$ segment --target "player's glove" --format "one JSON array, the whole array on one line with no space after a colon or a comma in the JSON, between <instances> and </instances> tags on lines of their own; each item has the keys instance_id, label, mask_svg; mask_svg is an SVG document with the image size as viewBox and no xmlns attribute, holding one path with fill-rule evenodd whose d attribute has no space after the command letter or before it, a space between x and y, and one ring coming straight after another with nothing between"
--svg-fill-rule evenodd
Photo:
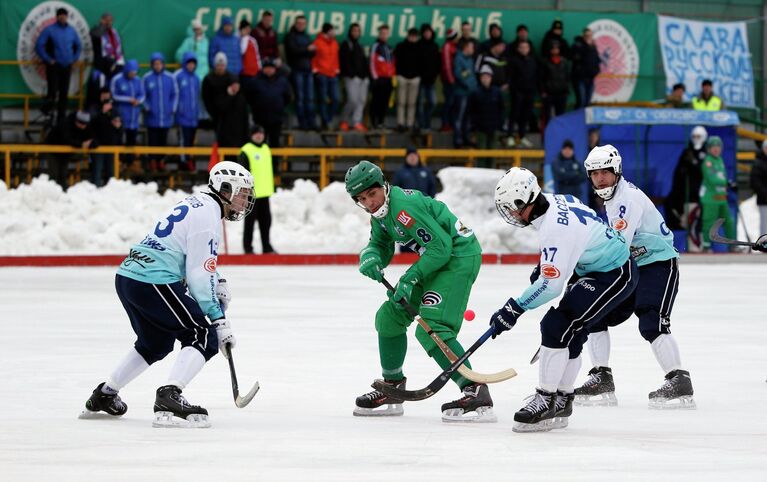
<instances>
[{"instance_id":1,"label":"player's glove","mask_svg":"<svg viewBox=\"0 0 767 482\"><path fill-rule=\"evenodd\" d=\"M372 251L367 251L360 256L359 270L361 274L380 283L383 279L383 264L379 255Z\"/></svg>"},{"instance_id":2,"label":"player's glove","mask_svg":"<svg viewBox=\"0 0 767 482\"><path fill-rule=\"evenodd\" d=\"M504 307L496 311L491 317L489 325L495 328L495 334L493 335L493 339L504 331L510 330L515 325L518 318L524 311L513 298L510 298Z\"/></svg>"},{"instance_id":3,"label":"player's glove","mask_svg":"<svg viewBox=\"0 0 767 482\"><path fill-rule=\"evenodd\" d=\"M222 310L225 312L227 311L232 298L226 279L220 278L216 287L215 293L220 305Z\"/></svg>"},{"instance_id":4,"label":"player's glove","mask_svg":"<svg viewBox=\"0 0 767 482\"><path fill-rule=\"evenodd\" d=\"M762 252L767 252L767 234L762 234L756 241L753 245L751 249Z\"/></svg>"},{"instance_id":5,"label":"player's glove","mask_svg":"<svg viewBox=\"0 0 767 482\"><path fill-rule=\"evenodd\" d=\"M402 300L409 302L414 288L418 281L418 276L416 273L408 271L399 279L394 292L387 292L391 301L395 303L399 307L401 307L400 302Z\"/></svg>"},{"instance_id":6,"label":"player's glove","mask_svg":"<svg viewBox=\"0 0 767 482\"><path fill-rule=\"evenodd\" d=\"M535 267L530 276L530 283L532 284L536 282L540 275L540 263L535 266Z\"/></svg>"},{"instance_id":7,"label":"player's glove","mask_svg":"<svg viewBox=\"0 0 767 482\"><path fill-rule=\"evenodd\" d=\"M230 323L224 317L215 321L213 324L215 326L218 338L218 343L219 349L224 357L228 359L229 357L229 351L226 346L228 343L232 349L236 346L236 339L234 336Z\"/></svg>"}]
</instances>

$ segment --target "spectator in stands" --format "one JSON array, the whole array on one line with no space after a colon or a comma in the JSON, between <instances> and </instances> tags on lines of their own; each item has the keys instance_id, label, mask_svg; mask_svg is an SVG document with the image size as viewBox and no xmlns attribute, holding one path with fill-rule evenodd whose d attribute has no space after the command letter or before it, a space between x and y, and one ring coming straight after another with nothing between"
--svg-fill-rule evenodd
<instances>
[{"instance_id":1,"label":"spectator in stands","mask_svg":"<svg viewBox=\"0 0 767 482\"><path fill-rule=\"evenodd\" d=\"M281 134L285 113L291 101L291 89L288 81L270 58L265 58L263 62L263 69L256 78L255 91L255 103L256 109L253 114L255 123L263 126L268 144L273 148L281 147Z\"/></svg>"},{"instance_id":2,"label":"spectator in stands","mask_svg":"<svg viewBox=\"0 0 767 482\"><path fill-rule=\"evenodd\" d=\"M192 52L197 60L195 73L201 83L209 71L209 62L208 57L209 47L209 43L208 39L205 35L202 24L195 18L187 29L187 36L176 51L175 56L176 63L183 64L184 53Z\"/></svg>"},{"instance_id":3,"label":"spectator in stands","mask_svg":"<svg viewBox=\"0 0 767 482\"><path fill-rule=\"evenodd\" d=\"M517 50L512 53L509 62L509 78L514 80L510 82L511 113L508 125L508 132L507 147L514 147L517 143L515 139L515 124L517 128L516 133L520 145L524 147L531 147L532 143L525 138L533 110L534 102L538 86L538 62L532 54L530 41L522 40L517 43Z\"/></svg>"},{"instance_id":4,"label":"spectator in stands","mask_svg":"<svg viewBox=\"0 0 767 482\"><path fill-rule=\"evenodd\" d=\"M540 76L541 88L541 95L543 103L543 109L542 113L545 124L553 118L564 113L569 92L570 80L570 66L568 60L560 54L559 45L553 42L550 48L550 55L546 59L542 61Z\"/></svg>"},{"instance_id":5,"label":"spectator in stands","mask_svg":"<svg viewBox=\"0 0 767 482\"><path fill-rule=\"evenodd\" d=\"M254 86L256 76L261 69L261 57L256 39L251 36L251 25L246 19L242 19L239 24L240 42L240 52L242 56L242 68L239 77L241 88L252 114L255 114L256 106L254 102L255 95Z\"/></svg>"},{"instance_id":6,"label":"spectator in stands","mask_svg":"<svg viewBox=\"0 0 767 482\"><path fill-rule=\"evenodd\" d=\"M91 115L95 115L101 110L101 96L104 91L109 92L109 79L100 70L93 68L87 81L85 86L86 90L86 98L85 103L86 109Z\"/></svg>"},{"instance_id":7,"label":"spectator in stands","mask_svg":"<svg viewBox=\"0 0 767 482\"><path fill-rule=\"evenodd\" d=\"M91 115L84 111L77 111L69 114L65 121L56 125L50 130L46 139L46 144L61 145L69 145L78 148L87 149L97 147L91 126ZM48 162L48 173L51 179L57 182L65 191L68 187L69 162L82 159L83 154L77 153L75 154L55 154Z\"/></svg>"},{"instance_id":8,"label":"spectator in stands","mask_svg":"<svg viewBox=\"0 0 767 482\"><path fill-rule=\"evenodd\" d=\"M458 42L458 33L452 29L448 29L446 36L446 40L442 47L441 56L441 74L444 102L443 106L441 132L448 132L452 130L452 123L454 100L455 81L454 70L454 63Z\"/></svg>"},{"instance_id":9,"label":"spectator in stands","mask_svg":"<svg viewBox=\"0 0 767 482\"><path fill-rule=\"evenodd\" d=\"M585 28L581 36L575 38L572 50L572 77L576 100L575 109L584 108L590 104L594 89L594 79L600 71L600 60L599 53L593 38L593 33L590 28Z\"/></svg>"},{"instance_id":10,"label":"spectator in stands","mask_svg":"<svg viewBox=\"0 0 767 482\"><path fill-rule=\"evenodd\" d=\"M296 17L294 24L284 39L285 51L288 65L291 70L291 78L296 99L296 115L298 119L299 129L305 130L316 129L314 114L314 85L312 71L312 58L315 54L316 47L306 32L307 21L305 16L301 15Z\"/></svg>"},{"instance_id":11,"label":"spectator in stands","mask_svg":"<svg viewBox=\"0 0 767 482\"><path fill-rule=\"evenodd\" d=\"M708 134L704 126L696 126L692 131L686 148L679 157L674 171L671 189L664 202L665 218L670 230L681 230L688 226L686 215L691 211L690 204L698 204L700 200L699 192L702 180L702 171L701 167L707 155L706 144Z\"/></svg>"},{"instance_id":12,"label":"spectator in stands","mask_svg":"<svg viewBox=\"0 0 767 482\"><path fill-rule=\"evenodd\" d=\"M121 71L125 63L122 46L121 38L116 30L113 26L113 17L111 13L106 12L101 15L99 23L91 29L90 33L93 49L93 67L101 72L106 76L108 80Z\"/></svg>"},{"instance_id":13,"label":"spectator in stands","mask_svg":"<svg viewBox=\"0 0 767 482\"><path fill-rule=\"evenodd\" d=\"M488 66L492 72L492 81L494 86L496 86L504 92L508 90L508 57L505 52L506 46L502 39L497 38L491 41L491 44L486 52L478 56L475 65L475 70L480 73L483 66Z\"/></svg>"},{"instance_id":14,"label":"spectator in stands","mask_svg":"<svg viewBox=\"0 0 767 482\"><path fill-rule=\"evenodd\" d=\"M488 38L480 44L479 50L479 54L484 54L490 51L491 47L499 41L505 43L503 36L503 31L501 27L498 23L491 23L488 27Z\"/></svg>"},{"instance_id":15,"label":"spectator in stands","mask_svg":"<svg viewBox=\"0 0 767 482\"><path fill-rule=\"evenodd\" d=\"M378 29L378 37L370 51L370 70L372 82L371 85L372 96L370 110L370 118L373 129L379 129L384 127L384 121L389 105L389 99L391 95L393 86L393 79L396 74L393 52L391 47L387 44L390 33L388 25L381 25Z\"/></svg>"},{"instance_id":16,"label":"spectator in stands","mask_svg":"<svg viewBox=\"0 0 767 482\"><path fill-rule=\"evenodd\" d=\"M208 59L210 64L214 64L215 56L220 52L226 56L227 60L227 68L229 72L235 75L239 75L242 69L240 38L235 33L232 18L228 16L224 16L221 20L221 26L212 39L209 44Z\"/></svg>"},{"instance_id":17,"label":"spectator in stands","mask_svg":"<svg viewBox=\"0 0 767 482\"><path fill-rule=\"evenodd\" d=\"M337 113L339 96L338 76L340 72L339 59L339 46L336 40L334 26L329 23L324 23L314 42L315 48L315 55L312 59L312 70L317 86L319 109L322 130L328 129Z\"/></svg>"},{"instance_id":18,"label":"spectator in stands","mask_svg":"<svg viewBox=\"0 0 767 482\"><path fill-rule=\"evenodd\" d=\"M582 163L576 160L574 153L574 145L571 139L566 139L563 143L557 158L552 161L552 173L554 180L556 193L565 195L569 194L588 203L587 178L587 174Z\"/></svg>"},{"instance_id":19,"label":"spectator in stands","mask_svg":"<svg viewBox=\"0 0 767 482\"><path fill-rule=\"evenodd\" d=\"M47 84L46 100L42 107L42 111L47 115L56 104L56 117L54 121L58 124L62 124L65 118L71 74L73 64L79 60L82 50L82 46L78 34L68 23L68 11L61 7L56 10L56 22L43 29L36 42L35 52L45 65Z\"/></svg>"},{"instance_id":20,"label":"spectator in stands","mask_svg":"<svg viewBox=\"0 0 767 482\"><path fill-rule=\"evenodd\" d=\"M477 38L473 36L472 27L470 21L464 21L461 25L461 39L471 43L473 46L473 50L472 59L475 59L479 52L479 42Z\"/></svg>"},{"instance_id":21,"label":"spectator in stands","mask_svg":"<svg viewBox=\"0 0 767 482\"><path fill-rule=\"evenodd\" d=\"M762 234L767 233L767 140L761 142L761 147L757 153L750 175L750 184L756 196L756 203L758 207L760 222L758 234Z\"/></svg>"},{"instance_id":22,"label":"spectator in stands","mask_svg":"<svg viewBox=\"0 0 767 482\"><path fill-rule=\"evenodd\" d=\"M701 84L701 91L699 95L693 97L691 102L693 109L703 111L716 111L724 109L724 104L721 98L713 94L713 85L712 81L708 79L704 79Z\"/></svg>"},{"instance_id":23,"label":"spectator in stands","mask_svg":"<svg viewBox=\"0 0 767 482\"><path fill-rule=\"evenodd\" d=\"M227 69L227 57L223 52L219 52L214 59L214 68L203 81L202 88L202 96L204 104L212 119L218 145L222 147L240 147L248 140L248 110L247 103L240 89L238 78Z\"/></svg>"},{"instance_id":24,"label":"spectator in stands","mask_svg":"<svg viewBox=\"0 0 767 482\"><path fill-rule=\"evenodd\" d=\"M471 95L469 102L472 129L479 134L478 144L479 148L491 149L495 148L497 132L502 130L504 121L503 106L503 99L500 88L493 83L494 70L488 65L484 64L479 72L480 85ZM489 167L490 159L484 158L478 167ZM503 42L499 44L506 46Z\"/></svg>"},{"instance_id":25,"label":"spectator in stands","mask_svg":"<svg viewBox=\"0 0 767 482\"><path fill-rule=\"evenodd\" d=\"M146 95L144 106L145 111L144 120L147 127L148 146L167 146L167 137L169 128L174 124L175 116L178 105L178 87L173 76L165 70L165 62L164 55L160 52L154 52L150 58L151 70L142 78ZM152 172L165 170L163 155L153 154L149 156L149 167Z\"/></svg>"},{"instance_id":26,"label":"spectator in stands","mask_svg":"<svg viewBox=\"0 0 767 482\"><path fill-rule=\"evenodd\" d=\"M116 146L122 144L122 121L119 115L115 113L113 106L113 102L111 98L107 98L102 101L100 111L96 116L92 118L94 140L98 146ZM110 154L91 154L91 182L98 187L104 186L106 180L114 176L114 157Z\"/></svg>"},{"instance_id":27,"label":"spectator in stands","mask_svg":"<svg viewBox=\"0 0 767 482\"><path fill-rule=\"evenodd\" d=\"M245 254L250 254L254 252L252 243L255 221L258 220L263 254L275 253L270 243L271 216L269 198L274 192L274 180L272 156L270 147L265 141L264 129L259 125L255 125L251 131L250 141L242 146L238 159L238 163L250 170L254 180L255 202L253 210L249 213L245 219L243 234L243 246Z\"/></svg>"},{"instance_id":28,"label":"spectator in stands","mask_svg":"<svg viewBox=\"0 0 767 482\"><path fill-rule=\"evenodd\" d=\"M193 147L200 113L200 106L201 86L200 81L196 74L197 63L198 59L193 51L186 51L182 57L181 66L174 74L179 94L178 107L176 111L176 121L180 130L181 147ZM191 156L187 157L182 154L180 167L192 171L196 170Z\"/></svg>"},{"instance_id":29,"label":"spectator in stands","mask_svg":"<svg viewBox=\"0 0 767 482\"><path fill-rule=\"evenodd\" d=\"M275 66L279 69L282 63L279 52L277 34L273 27L273 13L267 10L262 13L261 19L250 34L257 40L261 58L271 58Z\"/></svg>"},{"instance_id":30,"label":"spectator in stands","mask_svg":"<svg viewBox=\"0 0 767 482\"><path fill-rule=\"evenodd\" d=\"M435 86L436 80L439 75L441 66L441 59L440 50L434 38L434 32L432 28L429 24L425 23L421 25L420 31L421 37L418 43L419 53L420 84L419 88L417 114L417 121L419 129L426 132L431 131L431 121L433 112L436 105L436 91Z\"/></svg>"},{"instance_id":31,"label":"spectator in stands","mask_svg":"<svg viewBox=\"0 0 767 482\"><path fill-rule=\"evenodd\" d=\"M131 59L126 62L124 70L113 77L110 84L111 95L115 103L116 110L122 121L125 134L125 140L124 144L127 146L135 146L136 144L142 106L145 100L145 93L143 81L137 76L139 64L135 59ZM130 164L133 159L133 155L128 155L125 160Z\"/></svg>"},{"instance_id":32,"label":"spectator in stands","mask_svg":"<svg viewBox=\"0 0 767 482\"><path fill-rule=\"evenodd\" d=\"M397 131L402 132L414 129L417 99L421 79L420 74L421 52L418 42L418 29L410 28L405 40L396 45L394 55L396 65L397 101Z\"/></svg>"},{"instance_id":33,"label":"spectator in stands","mask_svg":"<svg viewBox=\"0 0 767 482\"><path fill-rule=\"evenodd\" d=\"M546 32L542 41L541 52L541 56L543 59L547 59L551 57L553 47L556 44L559 50L559 55L567 59L570 59L571 54L569 46L563 35L563 25L562 21L557 19L552 24L551 29Z\"/></svg>"},{"instance_id":34,"label":"spectator in stands","mask_svg":"<svg viewBox=\"0 0 767 482\"><path fill-rule=\"evenodd\" d=\"M369 66L365 52L359 41L361 30L358 23L352 23L349 28L347 38L339 47L339 54L340 74L343 79L346 92L346 103L343 110L340 131L347 131L351 128L359 132L366 132L367 128L363 125L363 117L369 86Z\"/></svg>"},{"instance_id":35,"label":"spectator in stands","mask_svg":"<svg viewBox=\"0 0 767 482\"><path fill-rule=\"evenodd\" d=\"M411 146L407 148L404 163L401 167L396 170L392 179L392 184L401 188L415 190L419 191L425 195L432 197L436 196L436 180L434 175L430 169L423 164L416 148Z\"/></svg>"},{"instance_id":36,"label":"spectator in stands","mask_svg":"<svg viewBox=\"0 0 767 482\"><path fill-rule=\"evenodd\" d=\"M666 107L679 108L683 108L688 106L684 99L684 95L686 91L686 86L682 83L676 83L672 88L671 93L666 96L666 100L664 104Z\"/></svg>"},{"instance_id":37,"label":"spectator in stands","mask_svg":"<svg viewBox=\"0 0 767 482\"><path fill-rule=\"evenodd\" d=\"M470 117L469 112L469 100L471 95L477 88L477 80L476 73L474 69L474 43L469 40L462 39L459 43L459 49L455 56L454 69L454 75L456 80L454 94L454 114L453 118L454 136L454 147L459 148L471 143L469 137L470 133L469 124Z\"/></svg>"},{"instance_id":38,"label":"spectator in stands","mask_svg":"<svg viewBox=\"0 0 767 482\"><path fill-rule=\"evenodd\" d=\"M724 218L724 233L727 238L736 239L736 226L728 202L728 188L732 189L734 183L728 179L724 163L721 155L723 148L722 141L719 136L710 136L706 142L707 155L701 166L702 172L702 182L700 190L701 218L701 227L704 251L710 251L710 242L709 231L718 218Z\"/></svg>"},{"instance_id":39,"label":"spectator in stands","mask_svg":"<svg viewBox=\"0 0 767 482\"><path fill-rule=\"evenodd\" d=\"M534 48L532 44L529 39L529 31L528 27L524 24L519 24L516 29L516 37L509 45L507 51L510 55L514 55L518 50L519 43L523 42L527 42L529 46L529 53L534 56Z\"/></svg>"}]
</instances>

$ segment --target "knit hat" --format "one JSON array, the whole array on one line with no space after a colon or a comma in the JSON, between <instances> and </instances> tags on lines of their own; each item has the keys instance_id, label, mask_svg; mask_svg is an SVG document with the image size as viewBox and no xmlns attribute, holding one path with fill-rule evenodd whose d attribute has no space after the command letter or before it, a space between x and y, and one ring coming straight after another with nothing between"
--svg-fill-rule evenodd
<instances>
[{"instance_id":1,"label":"knit hat","mask_svg":"<svg viewBox=\"0 0 767 482\"><path fill-rule=\"evenodd\" d=\"M203 26L200 20L196 19L193 19L191 22L191 27L194 29L202 29L203 27Z\"/></svg>"},{"instance_id":2,"label":"knit hat","mask_svg":"<svg viewBox=\"0 0 767 482\"><path fill-rule=\"evenodd\" d=\"M448 29L446 36L447 40L452 40L458 37L458 33L456 30L452 29Z\"/></svg>"},{"instance_id":3,"label":"knit hat","mask_svg":"<svg viewBox=\"0 0 767 482\"><path fill-rule=\"evenodd\" d=\"M218 65L221 64L226 65L228 64L228 60L226 54L223 52L218 52L214 57L214 65Z\"/></svg>"},{"instance_id":4,"label":"knit hat","mask_svg":"<svg viewBox=\"0 0 767 482\"><path fill-rule=\"evenodd\" d=\"M76 120L81 123L86 124L90 122L91 118L90 114L88 112L82 111L77 111L76 116Z\"/></svg>"},{"instance_id":5,"label":"knit hat","mask_svg":"<svg viewBox=\"0 0 767 482\"><path fill-rule=\"evenodd\" d=\"M418 154L417 148L413 146L408 146L406 149L406 156L412 153Z\"/></svg>"},{"instance_id":6,"label":"knit hat","mask_svg":"<svg viewBox=\"0 0 767 482\"><path fill-rule=\"evenodd\" d=\"M262 68L271 67L276 67L275 63L273 58L269 57L266 57L262 59Z\"/></svg>"},{"instance_id":7,"label":"knit hat","mask_svg":"<svg viewBox=\"0 0 767 482\"><path fill-rule=\"evenodd\" d=\"M68 12L66 8L61 7L56 10L56 16L63 15L68 15Z\"/></svg>"},{"instance_id":8,"label":"knit hat","mask_svg":"<svg viewBox=\"0 0 767 482\"><path fill-rule=\"evenodd\" d=\"M561 20L555 20L552 24L552 30L555 29L563 29L563 24Z\"/></svg>"},{"instance_id":9,"label":"knit hat","mask_svg":"<svg viewBox=\"0 0 767 482\"><path fill-rule=\"evenodd\" d=\"M232 18L228 16L224 16L221 20L221 25L222 27L226 25L233 25L233 23Z\"/></svg>"},{"instance_id":10,"label":"knit hat","mask_svg":"<svg viewBox=\"0 0 767 482\"><path fill-rule=\"evenodd\" d=\"M707 141L706 144L707 147L718 146L722 147L723 143L722 144L722 139L718 136L710 136Z\"/></svg>"},{"instance_id":11,"label":"knit hat","mask_svg":"<svg viewBox=\"0 0 767 482\"><path fill-rule=\"evenodd\" d=\"M485 64L483 64L479 72L480 75L488 75L493 76L493 72L492 68L489 65Z\"/></svg>"},{"instance_id":12,"label":"knit hat","mask_svg":"<svg viewBox=\"0 0 767 482\"><path fill-rule=\"evenodd\" d=\"M244 18L240 20L239 26L239 30L241 30L246 27L250 27L251 25L249 21L246 19Z\"/></svg>"},{"instance_id":13,"label":"knit hat","mask_svg":"<svg viewBox=\"0 0 767 482\"><path fill-rule=\"evenodd\" d=\"M572 140L571 139L567 139L563 142L562 147L563 148L564 148L568 147L572 149L574 148L574 144Z\"/></svg>"}]
</instances>

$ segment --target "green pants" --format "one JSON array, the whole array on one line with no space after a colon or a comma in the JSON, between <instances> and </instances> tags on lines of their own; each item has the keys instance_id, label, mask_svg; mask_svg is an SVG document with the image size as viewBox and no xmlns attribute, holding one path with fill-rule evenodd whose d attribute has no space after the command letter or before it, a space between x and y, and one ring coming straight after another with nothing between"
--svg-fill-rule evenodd
<instances>
[{"instance_id":1,"label":"green pants","mask_svg":"<svg viewBox=\"0 0 767 482\"><path fill-rule=\"evenodd\" d=\"M718 218L725 218L724 226L725 236L731 239L735 239L736 235L735 228L735 224L727 201L705 201L701 200L701 207L703 247L710 248L710 242L709 231Z\"/></svg>"},{"instance_id":2,"label":"green pants","mask_svg":"<svg viewBox=\"0 0 767 482\"><path fill-rule=\"evenodd\" d=\"M422 318L428 323L432 330L444 340L459 357L465 352L456 339L461 327L471 290L481 266L481 255L467 257L454 257L438 271L430 275L415 286L410 304L417 307ZM414 320L403 310L388 300L381 305L376 315L375 325L379 338L379 350L384 378L388 380L399 380L403 378L402 366L407 348L406 331ZM425 350L443 369L451 364L420 324L416 330L416 338ZM469 383L456 372L453 378L461 387Z\"/></svg>"}]
</instances>

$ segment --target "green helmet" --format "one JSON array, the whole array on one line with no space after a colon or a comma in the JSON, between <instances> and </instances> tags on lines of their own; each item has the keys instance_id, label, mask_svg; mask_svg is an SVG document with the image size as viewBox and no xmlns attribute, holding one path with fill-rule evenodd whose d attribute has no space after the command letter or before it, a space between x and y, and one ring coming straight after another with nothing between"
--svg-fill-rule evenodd
<instances>
[{"instance_id":1,"label":"green helmet","mask_svg":"<svg viewBox=\"0 0 767 482\"><path fill-rule=\"evenodd\" d=\"M346 190L353 199L360 193L371 187L378 185L385 187L386 181L382 170L374 164L364 159L356 165L348 169L345 176L345 182Z\"/></svg>"},{"instance_id":2,"label":"green helmet","mask_svg":"<svg viewBox=\"0 0 767 482\"><path fill-rule=\"evenodd\" d=\"M707 147L718 146L722 147L723 145L722 139L718 136L710 136L707 141L706 144Z\"/></svg>"}]
</instances>

